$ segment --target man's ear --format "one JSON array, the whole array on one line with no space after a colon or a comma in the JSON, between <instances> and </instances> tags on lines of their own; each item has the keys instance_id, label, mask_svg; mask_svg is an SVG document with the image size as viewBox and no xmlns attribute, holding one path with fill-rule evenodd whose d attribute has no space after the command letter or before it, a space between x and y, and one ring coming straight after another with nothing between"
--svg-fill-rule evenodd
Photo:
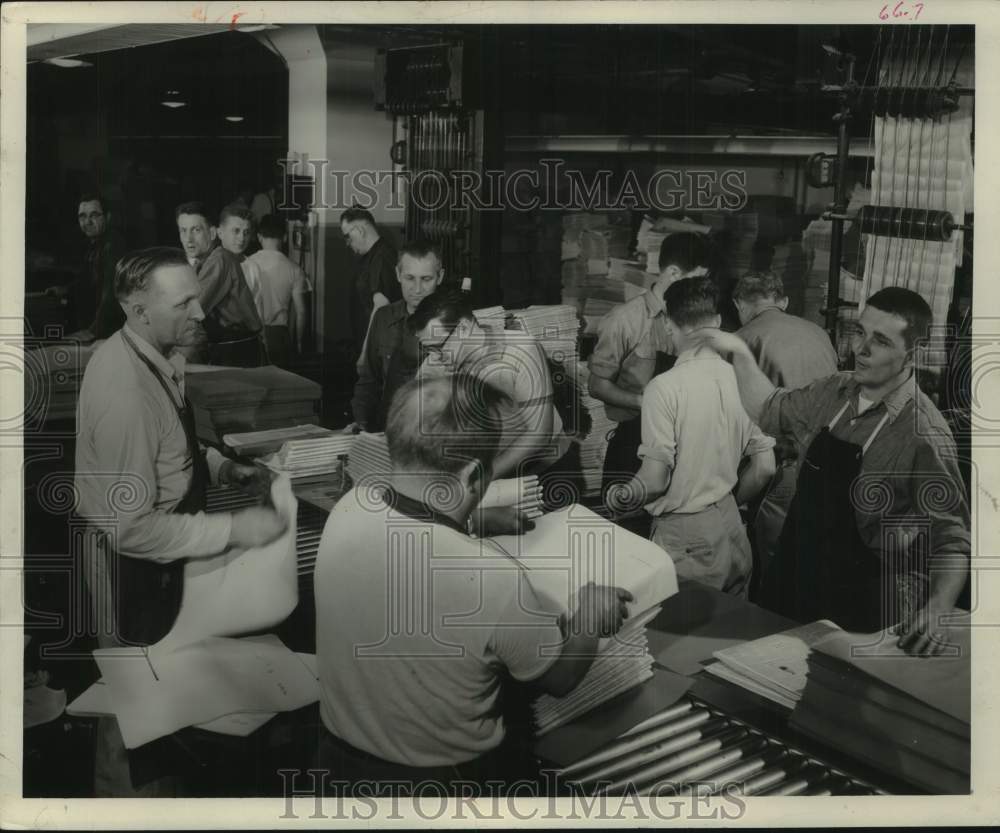
<instances>
[{"instance_id":1,"label":"man's ear","mask_svg":"<svg viewBox=\"0 0 1000 833\"><path fill-rule=\"evenodd\" d=\"M783 311L785 311L789 304L789 299L787 296L783 296L782 298L778 300L776 305Z\"/></svg>"},{"instance_id":2,"label":"man's ear","mask_svg":"<svg viewBox=\"0 0 1000 833\"><path fill-rule=\"evenodd\" d=\"M435 287L440 286L444 279L445 275L445 271L443 268L439 270L438 277L436 282Z\"/></svg>"},{"instance_id":3,"label":"man's ear","mask_svg":"<svg viewBox=\"0 0 1000 833\"><path fill-rule=\"evenodd\" d=\"M218 231L218 226L209 226L209 237L210 241L214 241L217 239Z\"/></svg>"},{"instance_id":4,"label":"man's ear","mask_svg":"<svg viewBox=\"0 0 1000 833\"><path fill-rule=\"evenodd\" d=\"M712 319L713 323L712 326L715 330L721 328L721 324L722 320L720 314L715 314Z\"/></svg>"}]
</instances>

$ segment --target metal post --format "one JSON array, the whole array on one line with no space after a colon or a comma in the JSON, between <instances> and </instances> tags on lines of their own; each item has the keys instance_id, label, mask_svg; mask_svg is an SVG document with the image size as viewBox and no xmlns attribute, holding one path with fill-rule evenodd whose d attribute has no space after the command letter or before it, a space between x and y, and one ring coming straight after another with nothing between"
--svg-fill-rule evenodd
<instances>
[{"instance_id":1,"label":"metal post","mask_svg":"<svg viewBox=\"0 0 1000 833\"><path fill-rule=\"evenodd\" d=\"M849 128L850 109L847 98L848 93L844 91L841 95L841 109L837 117L838 127L837 164L835 174L835 190L832 211L834 216L832 220L830 257L826 311L826 328L836 348L839 296L839 286L840 268L842 257L843 217L847 209L846 179L849 153ZM845 89L853 84L854 55L844 55L845 67Z\"/></svg>"}]
</instances>

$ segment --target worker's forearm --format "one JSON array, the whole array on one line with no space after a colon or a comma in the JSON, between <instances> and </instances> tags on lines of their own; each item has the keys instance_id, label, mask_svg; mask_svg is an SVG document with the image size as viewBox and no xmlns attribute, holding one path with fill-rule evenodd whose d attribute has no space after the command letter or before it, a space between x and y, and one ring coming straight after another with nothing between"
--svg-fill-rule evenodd
<instances>
[{"instance_id":1,"label":"worker's forearm","mask_svg":"<svg viewBox=\"0 0 1000 833\"><path fill-rule=\"evenodd\" d=\"M765 403L776 389L767 377L760 369L748 347L741 351L732 353L732 362L737 377L739 390L744 409L754 422L759 422Z\"/></svg>"},{"instance_id":2,"label":"worker's forearm","mask_svg":"<svg viewBox=\"0 0 1000 833\"><path fill-rule=\"evenodd\" d=\"M755 498L761 491L765 489L775 474L775 468L773 452L768 451L769 458L759 461L753 459L739 478L735 493L735 497L737 504L747 503Z\"/></svg>"},{"instance_id":3,"label":"worker's forearm","mask_svg":"<svg viewBox=\"0 0 1000 833\"><path fill-rule=\"evenodd\" d=\"M642 394L628 391L624 389L607 379L591 376L589 386L590 395L606 404L640 411L642 403Z\"/></svg>"},{"instance_id":4,"label":"worker's forearm","mask_svg":"<svg viewBox=\"0 0 1000 833\"><path fill-rule=\"evenodd\" d=\"M956 553L946 554L931 559L929 580L930 584L929 593L931 602L939 609L950 609L954 606L963 588L968 575L968 557Z\"/></svg>"}]
</instances>

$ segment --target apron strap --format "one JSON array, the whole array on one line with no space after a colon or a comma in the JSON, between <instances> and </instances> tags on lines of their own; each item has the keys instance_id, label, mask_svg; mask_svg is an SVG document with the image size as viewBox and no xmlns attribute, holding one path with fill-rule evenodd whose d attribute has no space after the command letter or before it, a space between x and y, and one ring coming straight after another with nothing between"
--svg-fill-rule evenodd
<instances>
[{"instance_id":1,"label":"apron strap","mask_svg":"<svg viewBox=\"0 0 1000 833\"><path fill-rule=\"evenodd\" d=\"M887 422L890 416L887 411L883 416L862 448L862 456L866 453L868 449L875 439L878 434Z\"/></svg>"},{"instance_id":2,"label":"apron strap","mask_svg":"<svg viewBox=\"0 0 1000 833\"><path fill-rule=\"evenodd\" d=\"M877 436L889 419L889 413L886 412L862 447L861 454L864 455ZM850 398L832 419L828 426L828 430L832 431L834 427L839 421L848 408L850 403Z\"/></svg>"}]
</instances>

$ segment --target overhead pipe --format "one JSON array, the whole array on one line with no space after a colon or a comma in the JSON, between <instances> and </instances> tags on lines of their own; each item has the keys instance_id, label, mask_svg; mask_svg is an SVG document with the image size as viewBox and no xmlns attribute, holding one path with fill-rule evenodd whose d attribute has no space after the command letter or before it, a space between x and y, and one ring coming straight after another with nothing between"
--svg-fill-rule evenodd
<instances>
[{"instance_id":1,"label":"overhead pipe","mask_svg":"<svg viewBox=\"0 0 1000 833\"><path fill-rule=\"evenodd\" d=\"M835 153L837 149L837 138L829 136L682 135L648 136L605 135L538 135L507 137L504 149L509 152L645 154L728 155L808 156L818 153ZM874 144L869 140L856 141L850 147L850 157L874 157Z\"/></svg>"}]
</instances>

